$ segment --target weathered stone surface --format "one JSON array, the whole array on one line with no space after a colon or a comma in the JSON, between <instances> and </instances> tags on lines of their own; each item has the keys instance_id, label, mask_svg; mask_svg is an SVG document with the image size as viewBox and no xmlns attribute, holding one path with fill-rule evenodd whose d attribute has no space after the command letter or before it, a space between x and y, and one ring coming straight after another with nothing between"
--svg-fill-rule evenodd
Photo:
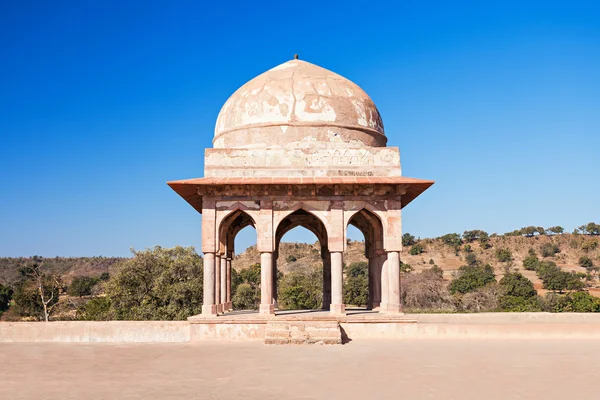
<instances>
[{"instance_id":1,"label":"weathered stone surface","mask_svg":"<svg viewBox=\"0 0 600 400\"><path fill-rule=\"evenodd\" d=\"M381 117L374 103L365 92L349 80L318 66L294 59L270 70L246 83L227 100L217 119L213 148L205 151L205 178L169 182L171 186L197 210L203 213L202 250L206 254L203 315L212 316L230 309L231 280L227 276L226 258L233 253L237 232L252 225L257 233L257 249L261 254L261 290L260 315L273 316L277 299L277 258L279 242L288 231L300 226L312 231L320 242L324 269L324 305L332 315L343 316L347 312L343 300L343 254L347 241L346 233L349 225L356 226L365 236L365 254L369 260L369 307L390 313L401 313L398 269L402 242L401 209L434 182L402 177L399 148L388 147ZM271 326L267 341L297 343L338 341L338 329L295 326ZM393 256L388 268L383 268L389 253Z\"/></svg>"},{"instance_id":2,"label":"weathered stone surface","mask_svg":"<svg viewBox=\"0 0 600 400\"><path fill-rule=\"evenodd\" d=\"M342 338L339 321L283 321L282 322L268 321L265 332L265 344L342 344Z\"/></svg>"}]
</instances>

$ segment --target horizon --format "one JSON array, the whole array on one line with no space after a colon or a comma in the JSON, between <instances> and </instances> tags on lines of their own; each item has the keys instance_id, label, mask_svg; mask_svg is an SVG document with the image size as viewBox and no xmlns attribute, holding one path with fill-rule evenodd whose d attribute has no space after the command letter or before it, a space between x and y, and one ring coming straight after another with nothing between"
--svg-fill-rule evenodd
<instances>
[{"instance_id":1,"label":"horizon","mask_svg":"<svg viewBox=\"0 0 600 400\"><path fill-rule=\"evenodd\" d=\"M81 256L128 257L132 248L191 246L200 249L200 215L165 184L169 181L203 176L203 149L211 147L216 116L227 98L245 82L298 54L300 58L343 75L364 89L381 111L389 146L400 147L403 176L435 180L436 184L403 210L403 232L426 239L476 229L501 234L526 226L563 226L566 232L591 221L600 223L598 172L593 166L600 146L600 23L600 5L585 1L556 4L508 1L499 5L464 2L449 4L370 4L348 1L343 8L319 3L299 9L287 3L274 6L238 5L235 14L225 5L145 5L109 1L101 4L26 4L8 1L0 5L0 86L0 132L5 141L0 149L0 176L6 189L0 200L0 257L76 257ZM283 241L313 243L317 238L302 227L285 234ZM236 253L257 242L252 228L245 228L236 239ZM348 238L362 241L362 233L350 226ZM304 28L290 27L290 18L304 22Z\"/></svg>"}]
</instances>

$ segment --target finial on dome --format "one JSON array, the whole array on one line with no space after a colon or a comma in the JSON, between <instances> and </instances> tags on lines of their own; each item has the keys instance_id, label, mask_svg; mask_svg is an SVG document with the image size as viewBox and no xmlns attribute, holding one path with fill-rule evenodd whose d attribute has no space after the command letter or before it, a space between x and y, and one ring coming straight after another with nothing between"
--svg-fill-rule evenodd
<instances>
[{"instance_id":1,"label":"finial on dome","mask_svg":"<svg viewBox=\"0 0 600 400\"><path fill-rule=\"evenodd\" d=\"M299 55L298 54L294 54L294 59L297 59L295 60L299 59Z\"/></svg>"}]
</instances>

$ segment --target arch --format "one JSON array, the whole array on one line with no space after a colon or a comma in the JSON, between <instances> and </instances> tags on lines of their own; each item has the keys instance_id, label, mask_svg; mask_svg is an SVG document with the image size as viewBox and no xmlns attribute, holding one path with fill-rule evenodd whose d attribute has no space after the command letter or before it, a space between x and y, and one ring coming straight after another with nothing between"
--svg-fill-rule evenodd
<instances>
[{"instance_id":1,"label":"arch","mask_svg":"<svg viewBox=\"0 0 600 400\"><path fill-rule=\"evenodd\" d=\"M286 206L285 209L276 210L274 214L273 222L273 231L275 234L273 238L275 241L277 234L277 232L282 222L288 218L291 215L301 210L311 215L321 223L325 233L326 237L329 237L329 225L327 219L323 210L319 210L311 206L310 202L303 202L299 201L290 206ZM275 246L278 242L273 242ZM320 236L315 233L316 237ZM305 228L310 229L305 226Z\"/></svg>"},{"instance_id":2,"label":"arch","mask_svg":"<svg viewBox=\"0 0 600 400\"><path fill-rule=\"evenodd\" d=\"M385 254L383 244L384 235L382 222L376 214L365 208L352 213L352 215L347 221L346 229L351 225L357 228L364 236L365 250L365 256L368 261L368 296L367 309L373 309L379 307L381 303L383 256Z\"/></svg>"},{"instance_id":3,"label":"arch","mask_svg":"<svg viewBox=\"0 0 600 400\"><path fill-rule=\"evenodd\" d=\"M239 231L249 225L256 229L255 219L245 210L239 209L230 210L222 219L218 227L217 234L217 253L222 254L233 251L233 246L235 237Z\"/></svg>"},{"instance_id":4,"label":"arch","mask_svg":"<svg viewBox=\"0 0 600 400\"><path fill-rule=\"evenodd\" d=\"M387 221L386 217L387 211L383 204L373 204L364 200L363 202L345 202L344 213L344 235L346 235L347 228L350 223L357 215L361 214L370 221L374 225L382 228L375 231L381 235L377 238L381 240L381 248L386 249L386 238L384 234L387 230ZM366 233L361 231L363 235Z\"/></svg>"},{"instance_id":5,"label":"arch","mask_svg":"<svg viewBox=\"0 0 600 400\"><path fill-rule=\"evenodd\" d=\"M277 304L277 261L280 242L284 235L293 229L299 227L303 227L315 235L320 243L321 251L321 258L323 262L323 292L322 307L328 310L331 300L331 269L330 254L328 248L328 239L327 230L323 220L313 213L301 207L296 207L296 209L286 214L278 223L275 229L274 242L275 255L274 260L273 277L274 299Z\"/></svg>"}]
</instances>

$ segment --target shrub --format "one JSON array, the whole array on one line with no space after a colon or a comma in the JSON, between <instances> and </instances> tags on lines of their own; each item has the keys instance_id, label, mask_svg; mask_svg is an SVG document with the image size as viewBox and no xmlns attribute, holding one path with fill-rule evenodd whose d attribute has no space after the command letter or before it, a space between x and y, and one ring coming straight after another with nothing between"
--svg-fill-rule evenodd
<instances>
[{"instance_id":1,"label":"shrub","mask_svg":"<svg viewBox=\"0 0 600 400\"><path fill-rule=\"evenodd\" d=\"M79 320L98 321L109 320L111 316L110 311L110 300L105 297L96 297L89 300L81 307L77 311L77 316Z\"/></svg>"},{"instance_id":2,"label":"shrub","mask_svg":"<svg viewBox=\"0 0 600 400\"><path fill-rule=\"evenodd\" d=\"M13 291L10 287L0 284L0 313L6 311L9 307L11 299L12 299Z\"/></svg>"},{"instance_id":3,"label":"shrub","mask_svg":"<svg viewBox=\"0 0 600 400\"><path fill-rule=\"evenodd\" d=\"M540 261L538 257L534 254L531 254L523 260L523 267L525 270L534 271L538 269L538 266Z\"/></svg>"},{"instance_id":4,"label":"shrub","mask_svg":"<svg viewBox=\"0 0 600 400\"><path fill-rule=\"evenodd\" d=\"M110 279L110 275L109 272L104 272L99 276L99 280L102 281L108 281Z\"/></svg>"},{"instance_id":5,"label":"shrub","mask_svg":"<svg viewBox=\"0 0 600 400\"><path fill-rule=\"evenodd\" d=\"M433 259L430 259L429 262L430 265L434 265L435 263Z\"/></svg>"},{"instance_id":6,"label":"shrub","mask_svg":"<svg viewBox=\"0 0 600 400\"><path fill-rule=\"evenodd\" d=\"M500 249L497 249L495 254L496 258L499 262L508 262L512 261L512 254L508 249L504 248Z\"/></svg>"},{"instance_id":7,"label":"shrub","mask_svg":"<svg viewBox=\"0 0 600 400\"><path fill-rule=\"evenodd\" d=\"M241 282L236 288L235 293L233 293L232 300L233 305L236 309L249 310L253 310L258 309L260 302L260 291L258 290L249 283L245 282Z\"/></svg>"},{"instance_id":8,"label":"shrub","mask_svg":"<svg viewBox=\"0 0 600 400\"><path fill-rule=\"evenodd\" d=\"M413 271L413 269L411 265L409 264L403 263L401 260L400 265L400 272L409 273Z\"/></svg>"},{"instance_id":9,"label":"shrub","mask_svg":"<svg viewBox=\"0 0 600 400\"><path fill-rule=\"evenodd\" d=\"M467 244L463 246L463 250L465 253L469 253L473 251L472 250L471 245Z\"/></svg>"},{"instance_id":10,"label":"shrub","mask_svg":"<svg viewBox=\"0 0 600 400\"><path fill-rule=\"evenodd\" d=\"M600 312L600 299L595 297L584 291L577 291L579 292L569 293L565 295L561 295L551 292L546 294L544 301L544 305L545 311L556 312Z\"/></svg>"},{"instance_id":11,"label":"shrub","mask_svg":"<svg viewBox=\"0 0 600 400\"><path fill-rule=\"evenodd\" d=\"M418 255L424 252L424 248L423 247L421 244L417 243L418 244L415 244L411 247L410 252L411 255Z\"/></svg>"},{"instance_id":12,"label":"shrub","mask_svg":"<svg viewBox=\"0 0 600 400\"><path fill-rule=\"evenodd\" d=\"M290 262L296 262L297 260L297 258L293 255L289 255L286 257L286 261L289 263Z\"/></svg>"},{"instance_id":13,"label":"shrub","mask_svg":"<svg viewBox=\"0 0 600 400\"><path fill-rule=\"evenodd\" d=\"M411 274L403 278L401 288L402 303L406 309L409 309L422 311L426 310L445 311L454 311L454 306L448 292L446 283L443 277L443 271L438 267L433 267L419 273Z\"/></svg>"},{"instance_id":14,"label":"shrub","mask_svg":"<svg viewBox=\"0 0 600 400\"><path fill-rule=\"evenodd\" d=\"M560 253L560 249L556 244L547 242L542 245L540 250L542 257L546 258L547 257L553 257L555 254Z\"/></svg>"},{"instance_id":15,"label":"shrub","mask_svg":"<svg viewBox=\"0 0 600 400\"><path fill-rule=\"evenodd\" d=\"M69 296L75 296L80 297L84 296L91 295L93 286L97 284L99 280L98 278L95 278L83 276L76 276L73 280L68 288L67 292Z\"/></svg>"},{"instance_id":16,"label":"shrub","mask_svg":"<svg viewBox=\"0 0 600 400\"><path fill-rule=\"evenodd\" d=\"M465 262L470 266L475 266L479 264L479 261L474 253L467 253L465 257Z\"/></svg>"},{"instance_id":17,"label":"shrub","mask_svg":"<svg viewBox=\"0 0 600 400\"><path fill-rule=\"evenodd\" d=\"M466 265L459 268L449 286L450 293L454 294L459 293L463 294L471 292L492 282L496 282L493 269L490 265L480 266L472 266Z\"/></svg>"},{"instance_id":18,"label":"shrub","mask_svg":"<svg viewBox=\"0 0 600 400\"><path fill-rule=\"evenodd\" d=\"M589 252L594 250L598 247L598 243L597 241L593 239L588 239L590 240L584 240L581 245L581 250L583 250L585 252Z\"/></svg>"},{"instance_id":19,"label":"shrub","mask_svg":"<svg viewBox=\"0 0 600 400\"><path fill-rule=\"evenodd\" d=\"M495 311L499 309L501 294L500 288L496 282L492 282L471 292L464 294L460 299L460 303L463 310L473 312Z\"/></svg>"},{"instance_id":20,"label":"shrub","mask_svg":"<svg viewBox=\"0 0 600 400\"><path fill-rule=\"evenodd\" d=\"M578 262L578 263L580 267L584 268L589 271L593 269L594 265L592 259L586 256L581 256Z\"/></svg>"},{"instance_id":21,"label":"shrub","mask_svg":"<svg viewBox=\"0 0 600 400\"><path fill-rule=\"evenodd\" d=\"M110 318L125 320L182 320L201 312L203 285L203 263L193 247L183 247L179 246L168 249L157 246L143 251L133 251L133 257L117 264L113 275L105 285L106 296L110 303Z\"/></svg>"}]
</instances>

